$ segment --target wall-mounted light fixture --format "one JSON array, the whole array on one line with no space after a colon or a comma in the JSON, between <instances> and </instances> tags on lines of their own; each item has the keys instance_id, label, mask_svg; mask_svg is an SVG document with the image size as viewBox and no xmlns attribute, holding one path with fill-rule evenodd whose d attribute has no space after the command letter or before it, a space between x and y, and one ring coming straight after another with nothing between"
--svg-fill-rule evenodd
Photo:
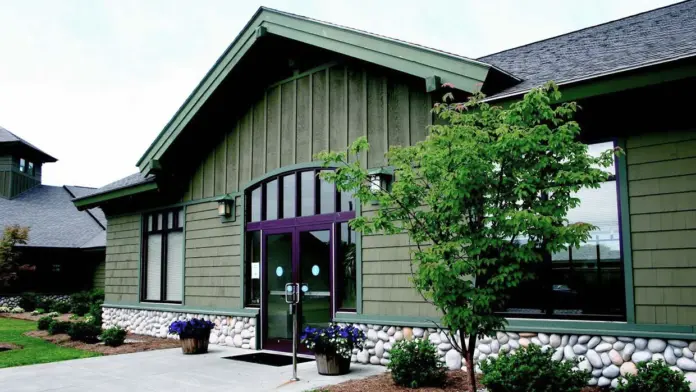
<instances>
[{"instance_id":1,"label":"wall-mounted light fixture","mask_svg":"<svg viewBox=\"0 0 696 392\"><path fill-rule=\"evenodd\" d=\"M235 197L231 195L226 195L221 197L217 200L218 202L218 215L225 221L234 221L236 216L235 207Z\"/></svg>"},{"instance_id":2,"label":"wall-mounted light fixture","mask_svg":"<svg viewBox=\"0 0 696 392\"><path fill-rule=\"evenodd\" d=\"M390 186L393 178L394 170L388 167L381 167L383 168L368 169L369 180L371 184L370 188L373 193L376 193L380 191L386 191L390 190Z\"/></svg>"}]
</instances>

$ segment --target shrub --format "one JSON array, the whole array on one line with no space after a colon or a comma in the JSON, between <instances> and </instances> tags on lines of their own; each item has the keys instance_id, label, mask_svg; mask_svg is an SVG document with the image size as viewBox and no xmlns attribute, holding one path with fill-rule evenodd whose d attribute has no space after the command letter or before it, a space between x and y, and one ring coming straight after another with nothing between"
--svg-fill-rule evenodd
<instances>
[{"instance_id":1,"label":"shrub","mask_svg":"<svg viewBox=\"0 0 696 392\"><path fill-rule=\"evenodd\" d=\"M18 306L19 307L15 307L10 310L10 313L23 313L26 311L23 308Z\"/></svg>"},{"instance_id":2,"label":"shrub","mask_svg":"<svg viewBox=\"0 0 696 392\"><path fill-rule=\"evenodd\" d=\"M95 304L102 305L105 299L105 294L103 289L94 289L89 292L89 299L92 304Z\"/></svg>"},{"instance_id":3,"label":"shrub","mask_svg":"<svg viewBox=\"0 0 696 392\"><path fill-rule=\"evenodd\" d=\"M102 323L102 310L101 305L96 303L92 303L90 306L90 309L86 317L85 316L85 321L90 322L96 325L101 325Z\"/></svg>"},{"instance_id":4,"label":"shrub","mask_svg":"<svg viewBox=\"0 0 696 392\"><path fill-rule=\"evenodd\" d=\"M48 330L50 324L54 321L52 317L50 316L44 316L39 319L37 325L38 330Z\"/></svg>"},{"instance_id":5,"label":"shrub","mask_svg":"<svg viewBox=\"0 0 696 392\"><path fill-rule=\"evenodd\" d=\"M56 312L62 314L64 314L70 312L71 306L69 303L65 302L55 302L52 307L48 308L53 312Z\"/></svg>"},{"instance_id":6,"label":"shrub","mask_svg":"<svg viewBox=\"0 0 696 392\"><path fill-rule=\"evenodd\" d=\"M9 307L5 306L0 306L0 313L8 313L12 310Z\"/></svg>"},{"instance_id":7,"label":"shrub","mask_svg":"<svg viewBox=\"0 0 696 392\"><path fill-rule=\"evenodd\" d=\"M637 375L627 375L623 378L619 378L619 384L616 389L617 392L690 392L689 384L682 373L670 369L662 360L656 361L644 362L637 364L638 371Z\"/></svg>"},{"instance_id":8,"label":"shrub","mask_svg":"<svg viewBox=\"0 0 696 392\"><path fill-rule=\"evenodd\" d=\"M489 359L478 364L483 374L481 381L491 392L524 392L531 391L540 392L578 392L586 385L590 378L589 372L572 369L580 362L578 360L556 361L552 360L553 350L542 350L538 345L530 345L526 348L522 348L512 355L502 355L497 358Z\"/></svg>"},{"instance_id":9,"label":"shrub","mask_svg":"<svg viewBox=\"0 0 696 392\"><path fill-rule=\"evenodd\" d=\"M37 306L38 298L36 293L30 292L25 292L20 295L19 307L26 309L28 311L33 311Z\"/></svg>"},{"instance_id":10,"label":"shrub","mask_svg":"<svg viewBox=\"0 0 696 392\"><path fill-rule=\"evenodd\" d=\"M48 329L48 333L52 335L66 333L71 326L70 322L61 321L53 319L49 324Z\"/></svg>"},{"instance_id":11,"label":"shrub","mask_svg":"<svg viewBox=\"0 0 696 392\"><path fill-rule=\"evenodd\" d=\"M70 327L67 332L72 340L77 340L82 341L88 343L92 343L97 341L99 336L102 332L100 327L86 322L75 322L77 323L72 323Z\"/></svg>"},{"instance_id":12,"label":"shrub","mask_svg":"<svg viewBox=\"0 0 696 392\"><path fill-rule=\"evenodd\" d=\"M48 297L43 296L37 296L36 306L36 310L40 308L45 310L49 310L54 306L55 302L54 300Z\"/></svg>"},{"instance_id":13,"label":"shrub","mask_svg":"<svg viewBox=\"0 0 696 392\"><path fill-rule=\"evenodd\" d=\"M397 385L412 388L417 388L425 386L440 386L444 383L445 377L445 366L439 359L437 348L427 340L423 339L416 339L411 341L403 340L394 344L390 353L390 361L387 366L391 370L392 378Z\"/></svg>"},{"instance_id":14,"label":"shrub","mask_svg":"<svg viewBox=\"0 0 696 392\"><path fill-rule=\"evenodd\" d=\"M72 320L79 320L81 316L80 316L76 314L71 314L73 315L70 315L69 319Z\"/></svg>"},{"instance_id":15,"label":"shrub","mask_svg":"<svg viewBox=\"0 0 696 392\"><path fill-rule=\"evenodd\" d=\"M46 313L46 311L42 308L38 308L31 312L31 315L35 315L33 316L40 315Z\"/></svg>"},{"instance_id":16,"label":"shrub","mask_svg":"<svg viewBox=\"0 0 696 392\"><path fill-rule=\"evenodd\" d=\"M53 311L46 314L47 317L51 317L52 318L60 316L60 314L56 312L53 312Z\"/></svg>"},{"instance_id":17,"label":"shrub","mask_svg":"<svg viewBox=\"0 0 696 392\"><path fill-rule=\"evenodd\" d=\"M100 337L103 342L108 346L115 347L122 345L124 343L127 331L118 327L112 327L103 331Z\"/></svg>"},{"instance_id":18,"label":"shrub","mask_svg":"<svg viewBox=\"0 0 696 392\"><path fill-rule=\"evenodd\" d=\"M89 303L81 302L77 302L79 303L73 303L73 304L70 311L75 315L79 316L83 316L88 312L89 312L90 307Z\"/></svg>"}]
</instances>

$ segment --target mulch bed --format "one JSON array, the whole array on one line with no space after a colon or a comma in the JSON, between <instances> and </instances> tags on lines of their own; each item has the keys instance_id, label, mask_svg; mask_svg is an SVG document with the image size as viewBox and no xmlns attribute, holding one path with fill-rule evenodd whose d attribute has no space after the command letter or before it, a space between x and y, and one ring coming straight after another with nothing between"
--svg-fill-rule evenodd
<instances>
[{"instance_id":1,"label":"mulch bed","mask_svg":"<svg viewBox=\"0 0 696 392\"><path fill-rule=\"evenodd\" d=\"M37 321L41 318L46 316L48 314L35 315L31 315L31 312L25 312L23 313L3 313L0 317L3 317L23 320L32 321ZM61 321L81 321L84 319L81 317L77 320L70 320L71 315L73 314L67 313L54 318Z\"/></svg>"},{"instance_id":2,"label":"mulch bed","mask_svg":"<svg viewBox=\"0 0 696 392\"><path fill-rule=\"evenodd\" d=\"M117 347L110 347L100 343L92 344L76 341L72 341L67 334L63 334L49 335L47 331L31 331L24 334L27 336L39 338L60 346L74 348L87 351L96 352L105 355L111 355L140 352L147 351L181 347L179 340L157 338L143 335L128 334L126 337L126 343Z\"/></svg>"},{"instance_id":3,"label":"mulch bed","mask_svg":"<svg viewBox=\"0 0 696 392\"><path fill-rule=\"evenodd\" d=\"M471 392L467 373L461 370L447 371L447 377L445 386L441 388L424 388L414 389L402 387L395 385L389 373L386 373L358 380L354 380L335 385L319 388L318 391L337 392L359 392L368 391L391 392L411 392L415 391L422 392ZM603 390L593 387L586 387L581 392L599 392ZM479 390L484 390L484 386L479 383Z\"/></svg>"}]
</instances>

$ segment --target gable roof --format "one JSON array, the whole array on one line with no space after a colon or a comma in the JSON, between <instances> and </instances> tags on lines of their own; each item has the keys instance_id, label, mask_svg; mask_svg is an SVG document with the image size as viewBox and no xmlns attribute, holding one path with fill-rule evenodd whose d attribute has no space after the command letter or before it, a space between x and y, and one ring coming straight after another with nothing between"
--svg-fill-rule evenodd
<instances>
[{"instance_id":1,"label":"gable roof","mask_svg":"<svg viewBox=\"0 0 696 392\"><path fill-rule=\"evenodd\" d=\"M28 246L35 247L79 248L85 245L92 247L105 247L105 237L99 243L99 235L105 232L105 226L101 224L99 220L89 213L78 211L72 203L72 194L64 187L39 185L9 200L0 198L0 228L14 224L30 227ZM103 214L97 207L99 213L103 218ZM78 187L70 187L74 189Z\"/></svg>"},{"instance_id":2,"label":"gable roof","mask_svg":"<svg viewBox=\"0 0 696 392\"><path fill-rule=\"evenodd\" d=\"M35 151L41 157L43 162L56 162L57 159L49 155L41 150L37 147L23 139L6 129L0 126L0 144L18 144L23 145Z\"/></svg>"},{"instance_id":3,"label":"gable roof","mask_svg":"<svg viewBox=\"0 0 696 392\"><path fill-rule=\"evenodd\" d=\"M583 29L482 57L478 59L509 71L523 79L522 82L487 98L492 99L512 96L523 93L550 80L560 84L589 79L605 75L676 60L696 55L696 1L687 1Z\"/></svg>"},{"instance_id":4,"label":"gable roof","mask_svg":"<svg viewBox=\"0 0 696 392\"><path fill-rule=\"evenodd\" d=\"M174 139L178 136L216 88L234 68L258 39L266 35L276 35L409 74L427 80L432 78L436 82L430 83L434 89L439 87L438 83L451 83L459 89L468 92L479 92L489 73L495 74L510 82L519 82L516 77L500 69L477 60L354 29L267 8L261 7L234 40L160 133L137 163L141 172L148 174Z\"/></svg>"}]
</instances>

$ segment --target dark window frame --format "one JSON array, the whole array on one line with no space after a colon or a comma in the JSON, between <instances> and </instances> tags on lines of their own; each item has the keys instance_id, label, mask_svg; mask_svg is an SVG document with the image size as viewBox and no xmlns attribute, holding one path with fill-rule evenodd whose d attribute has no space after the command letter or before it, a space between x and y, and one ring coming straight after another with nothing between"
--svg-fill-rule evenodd
<instances>
[{"instance_id":1,"label":"dark window frame","mask_svg":"<svg viewBox=\"0 0 696 392\"><path fill-rule=\"evenodd\" d=\"M587 320L610 321L627 321L627 307L625 295L625 287L626 283L625 276L626 272L624 267L625 255L622 227L621 193L627 191L621 189L619 178L619 157L614 157L614 174L610 174L605 183L614 182L616 191L615 197L617 210L618 236L619 252L620 258L618 263L622 287L622 311L617 314L594 313L574 314L567 314L557 313L553 305L554 291L552 277L554 269L554 262L551 253L544 252L542 262L535 266L535 272L539 271L539 281L545 286L544 291L548 293L539 307L540 312L534 313L503 311L499 312L500 315L513 319L518 318L563 320ZM599 279L602 275L602 260L600 256L600 242L590 240L587 244L596 244L597 250L597 258L594 262L597 268L596 273ZM574 273L572 254L573 248L568 248L568 255L569 272ZM615 148L618 144L616 140L601 140L588 143L588 145L612 142Z\"/></svg>"},{"instance_id":2,"label":"dark window frame","mask_svg":"<svg viewBox=\"0 0 696 392\"><path fill-rule=\"evenodd\" d=\"M140 302L157 303L182 304L184 293L182 292L182 301L166 301L167 287L168 244L168 234L174 232L183 232L183 226L184 222L179 222L179 212L184 210L180 207L155 211L143 215L141 249L142 259L141 257L140 296ZM148 270L147 266L148 258L148 237L152 234L161 234L160 299L160 300L147 299L147 280ZM172 228L168 228L168 219L170 211L172 214ZM159 227L157 216L162 214L162 227ZM151 218L156 229L151 229L149 224ZM184 221L186 216L182 213Z\"/></svg>"},{"instance_id":3,"label":"dark window frame","mask_svg":"<svg viewBox=\"0 0 696 392\"><path fill-rule=\"evenodd\" d=\"M333 170L332 168L318 167L312 167L285 171L264 179L245 190L245 207L244 225L245 237L244 271L244 307L257 308L261 305L249 303L251 296L251 248L253 244L252 236L254 232L261 232L267 229L291 227L320 223L331 223L333 232L332 241L336 241L335 234L341 223L346 223L356 215L356 209L357 205L353 204L353 210L341 211L341 198L342 194L334 184L332 193L333 211L321 214L321 180L318 175L322 171ZM301 174L307 172L313 172L313 191L314 195L312 215L302 215L302 187ZM295 180L295 198L294 203L295 217L285 218L283 209L284 201L284 179L292 175ZM277 220L267 220L266 212L267 208L266 184L273 181L277 181ZM260 204L261 215L259 221L252 221L252 200L251 193L260 189ZM334 290L332 302L332 311L355 312L356 309L341 308L337 301L342 293ZM336 246L332 246L333 271L338 260ZM337 277L332 274L332 287L335 287L334 281ZM263 263L262 257L259 262Z\"/></svg>"}]
</instances>

